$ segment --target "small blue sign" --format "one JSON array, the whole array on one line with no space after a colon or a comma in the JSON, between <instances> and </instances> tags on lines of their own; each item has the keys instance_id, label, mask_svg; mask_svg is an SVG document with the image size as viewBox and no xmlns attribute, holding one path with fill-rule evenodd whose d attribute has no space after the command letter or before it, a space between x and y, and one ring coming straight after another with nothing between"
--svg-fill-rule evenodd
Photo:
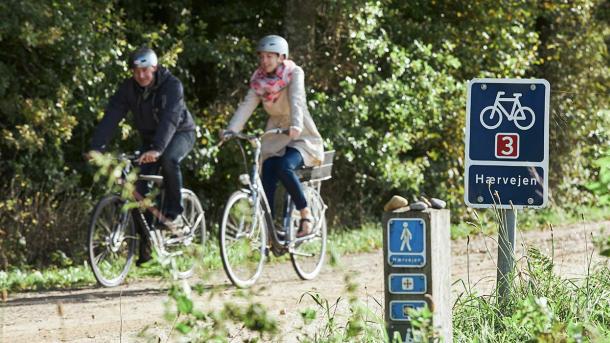
<instances>
[{"instance_id":1,"label":"small blue sign","mask_svg":"<svg viewBox=\"0 0 610 343\"><path fill-rule=\"evenodd\" d=\"M550 87L548 81L541 79L475 79L469 82L468 92L466 125L465 174L465 201L467 205L476 208L496 207L501 208L520 208L527 207L540 208L546 206L548 195L549 119Z\"/></svg>"},{"instance_id":2,"label":"small blue sign","mask_svg":"<svg viewBox=\"0 0 610 343\"><path fill-rule=\"evenodd\" d=\"M426 253L426 233L424 221L418 218L400 219L393 218L388 221L388 262L390 266L399 267L423 267L426 263L425 255Z\"/></svg>"},{"instance_id":3,"label":"small blue sign","mask_svg":"<svg viewBox=\"0 0 610 343\"><path fill-rule=\"evenodd\" d=\"M426 305L426 301L390 301L390 319L394 321L410 321L408 314L408 309L423 309Z\"/></svg>"},{"instance_id":4,"label":"small blue sign","mask_svg":"<svg viewBox=\"0 0 610 343\"><path fill-rule=\"evenodd\" d=\"M424 274L389 274L389 292L393 294L425 294L427 290L426 275Z\"/></svg>"},{"instance_id":5,"label":"small blue sign","mask_svg":"<svg viewBox=\"0 0 610 343\"><path fill-rule=\"evenodd\" d=\"M469 180L471 180L467 195L469 203L500 203L504 204L510 201L516 206L542 206L544 203L544 192L543 185L545 184L543 168L539 167L511 166L491 166L471 165L467 171ZM512 195L510 199L504 199L503 196L508 194Z\"/></svg>"}]
</instances>

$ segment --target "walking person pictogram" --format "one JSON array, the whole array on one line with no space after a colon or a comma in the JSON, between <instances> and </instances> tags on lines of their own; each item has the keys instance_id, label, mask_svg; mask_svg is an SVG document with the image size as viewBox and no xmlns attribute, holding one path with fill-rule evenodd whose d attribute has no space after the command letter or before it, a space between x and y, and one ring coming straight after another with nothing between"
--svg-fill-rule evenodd
<instances>
[{"instance_id":1,"label":"walking person pictogram","mask_svg":"<svg viewBox=\"0 0 610 343\"><path fill-rule=\"evenodd\" d=\"M410 243L410 242L412 238L412 234L408 227L408 223L403 223L403 230L401 236L401 240L402 242L400 250L402 251L405 250L405 246L408 252L412 250Z\"/></svg>"}]
</instances>

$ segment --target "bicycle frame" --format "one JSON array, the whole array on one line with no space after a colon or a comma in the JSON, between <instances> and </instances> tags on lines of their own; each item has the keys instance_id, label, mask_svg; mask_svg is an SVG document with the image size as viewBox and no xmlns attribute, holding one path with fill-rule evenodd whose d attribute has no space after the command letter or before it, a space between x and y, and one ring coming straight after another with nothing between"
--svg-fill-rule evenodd
<instances>
[{"instance_id":1,"label":"bicycle frame","mask_svg":"<svg viewBox=\"0 0 610 343\"><path fill-rule=\"evenodd\" d=\"M131 210L133 217L143 229L153 243L152 245L159 257L170 257L174 255L166 251L165 246L193 239L195 230L190 230L189 234L183 237L166 239L161 232L161 230L154 229L145 216L145 211L149 211L160 223L167 219L158 208L153 205L143 210L136 208ZM123 185L136 159L137 153L134 155L121 154L117 159L126 163L121 173L120 184ZM159 181L158 176L154 175L139 175L138 180L153 182L155 185ZM200 224L203 219L203 212L197 218L194 223L188 223L191 228L195 228ZM146 198L135 190L133 192L134 199L139 202L143 201ZM163 207L165 196L162 186L159 186L160 194L160 206Z\"/></svg>"},{"instance_id":2,"label":"bicycle frame","mask_svg":"<svg viewBox=\"0 0 610 343\"><path fill-rule=\"evenodd\" d=\"M497 108L500 112L506 116L508 120L512 120L515 118L515 114L522 106L519 99L522 95L521 93L513 93L514 97L500 97L506 93L501 91L497 93L496 99L494 103L494 108ZM499 103L502 101L512 101L513 105L512 105L510 113Z\"/></svg>"},{"instance_id":3,"label":"bicycle frame","mask_svg":"<svg viewBox=\"0 0 610 343\"><path fill-rule=\"evenodd\" d=\"M288 131L284 129L272 129L259 136L248 135L240 133L232 133L231 138L235 137L239 139L248 141L254 148L254 162L249 175L245 174L240 175L240 181L248 188L242 189L251 195L255 208L253 222L253 227L257 226L260 214L265 215L266 229L269 234L272 251L276 254L282 254L290 251L290 248L294 245L311 238L307 236L292 240L288 238L290 227L290 220L294 205L290 200L289 194L285 199L287 203L284 209L282 224L283 229L286 233L286 239L283 240L279 238L275 229L272 215L268 200L265 193L260 176L260 171L261 139L268 134L284 134ZM244 162L246 160L241 143L239 143L244 155Z\"/></svg>"}]
</instances>

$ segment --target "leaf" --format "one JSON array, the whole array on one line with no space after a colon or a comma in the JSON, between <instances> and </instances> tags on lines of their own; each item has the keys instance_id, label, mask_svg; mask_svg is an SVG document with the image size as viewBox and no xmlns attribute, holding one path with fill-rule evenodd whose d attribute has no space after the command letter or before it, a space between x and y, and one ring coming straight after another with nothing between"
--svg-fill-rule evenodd
<instances>
[{"instance_id":1,"label":"leaf","mask_svg":"<svg viewBox=\"0 0 610 343\"><path fill-rule=\"evenodd\" d=\"M183 334L188 334L191 330L192 332L192 327L187 323L183 322L176 324L176 329L182 333Z\"/></svg>"},{"instance_id":2,"label":"leaf","mask_svg":"<svg viewBox=\"0 0 610 343\"><path fill-rule=\"evenodd\" d=\"M193 309L193 304L192 300L187 297L183 295L176 297L178 312L186 314L190 313Z\"/></svg>"}]
</instances>

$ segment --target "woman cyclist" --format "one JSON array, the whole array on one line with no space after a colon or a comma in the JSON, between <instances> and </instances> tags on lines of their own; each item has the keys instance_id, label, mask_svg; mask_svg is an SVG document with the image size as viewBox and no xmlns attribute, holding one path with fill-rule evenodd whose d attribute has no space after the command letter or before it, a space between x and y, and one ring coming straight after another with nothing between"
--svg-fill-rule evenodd
<instances>
[{"instance_id":1,"label":"woman cyclist","mask_svg":"<svg viewBox=\"0 0 610 343\"><path fill-rule=\"evenodd\" d=\"M309 167L321 164L324 158L323 141L307 108L303 69L288 59L288 42L278 35L269 35L260 40L256 49L259 60L259 66L254 72L250 80L250 88L245 98L238 107L225 131L221 134L223 138L232 132L240 132L260 102L269 116L266 126L266 130L278 128L289 129L289 135L266 135L262 141L262 183L273 214L274 208L274 196L278 181L281 181L301 215L297 237L302 237L311 233L313 225L310 211L295 170L304 165Z\"/></svg>"}]
</instances>

